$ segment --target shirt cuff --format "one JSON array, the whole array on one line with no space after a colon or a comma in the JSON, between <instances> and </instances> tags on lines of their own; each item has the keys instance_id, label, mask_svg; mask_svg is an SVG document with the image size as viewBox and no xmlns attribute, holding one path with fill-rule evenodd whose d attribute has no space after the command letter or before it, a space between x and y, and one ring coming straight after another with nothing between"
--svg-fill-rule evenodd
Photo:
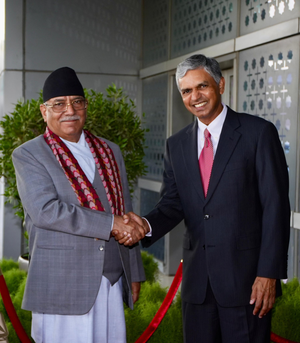
<instances>
[{"instance_id":1,"label":"shirt cuff","mask_svg":"<svg viewBox=\"0 0 300 343\"><path fill-rule=\"evenodd\" d=\"M146 221L148 224L150 231L144 236L148 237L152 237L152 228L149 222L146 218L142 217L142 219L146 220Z\"/></svg>"},{"instance_id":2,"label":"shirt cuff","mask_svg":"<svg viewBox=\"0 0 300 343\"><path fill-rule=\"evenodd\" d=\"M114 215L112 215L112 220L111 227L111 231L112 231L114 223Z\"/></svg>"}]
</instances>

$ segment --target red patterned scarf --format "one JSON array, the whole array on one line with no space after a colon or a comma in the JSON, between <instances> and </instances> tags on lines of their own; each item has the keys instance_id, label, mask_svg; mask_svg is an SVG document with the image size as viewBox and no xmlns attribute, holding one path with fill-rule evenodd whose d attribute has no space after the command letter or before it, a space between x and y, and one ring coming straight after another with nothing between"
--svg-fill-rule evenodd
<instances>
[{"instance_id":1,"label":"red patterned scarf","mask_svg":"<svg viewBox=\"0 0 300 343\"><path fill-rule=\"evenodd\" d=\"M88 179L74 156L62 140L47 127L44 136L45 141L50 147L56 158L63 169L74 191L81 206L87 207L94 210L105 211L98 196L90 181ZM93 135L84 129L85 139L92 153L97 168L106 192L107 198L111 207L112 214L121 215L125 214L124 201L121 180L119 169L113 153L112 151L106 142Z\"/></svg>"}]
</instances>

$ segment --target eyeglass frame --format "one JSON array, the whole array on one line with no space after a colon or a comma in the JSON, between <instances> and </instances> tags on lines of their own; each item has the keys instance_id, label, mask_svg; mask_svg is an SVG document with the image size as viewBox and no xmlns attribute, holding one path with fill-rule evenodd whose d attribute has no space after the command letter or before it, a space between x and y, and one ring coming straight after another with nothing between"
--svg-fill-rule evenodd
<instances>
[{"instance_id":1,"label":"eyeglass frame","mask_svg":"<svg viewBox=\"0 0 300 343\"><path fill-rule=\"evenodd\" d=\"M87 108L88 103L87 99L83 98L77 98L75 99L74 99L69 103L66 104L66 108L65 109L58 112L55 112L53 109L53 108L55 105L56 104L60 102L60 101L55 102L53 105L50 105L45 102L46 103L43 103L44 106L52 108L52 111L55 113L60 113L64 112L68 110L68 106L72 106L72 107L74 111L78 111L83 110ZM80 109L75 109L73 105L74 102L80 100L81 100L85 102L85 104L84 108Z\"/></svg>"}]
</instances>

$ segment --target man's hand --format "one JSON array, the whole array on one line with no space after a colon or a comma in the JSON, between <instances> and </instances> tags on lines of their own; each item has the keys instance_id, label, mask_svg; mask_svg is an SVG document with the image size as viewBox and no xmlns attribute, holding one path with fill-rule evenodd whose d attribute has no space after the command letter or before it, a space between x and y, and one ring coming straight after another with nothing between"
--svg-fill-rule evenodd
<instances>
[{"instance_id":1,"label":"man's hand","mask_svg":"<svg viewBox=\"0 0 300 343\"><path fill-rule=\"evenodd\" d=\"M114 215L114 223L112 231L112 234L119 243L128 246L130 246L136 243L140 240L145 237L145 232L144 228L135 221L124 222L123 217Z\"/></svg>"},{"instance_id":2,"label":"man's hand","mask_svg":"<svg viewBox=\"0 0 300 343\"><path fill-rule=\"evenodd\" d=\"M267 278L261 277L256 277L255 281L252 287L252 291L250 301L250 305L255 303L255 307L252 315L257 315L259 312L259 318L261 318L269 312L272 308L275 302L276 288L276 279Z\"/></svg>"},{"instance_id":3,"label":"man's hand","mask_svg":"<svg viewBox=\"0 0 300 343\"><path fill-rule=\"evenodd\" d=\"M139 298L140 289L141 287L140 282L132 282L131 285L132 289L132 293L133 303L135 303Z\"/></svg>"},{"instance_id":4,"label":"man's hand","mask_svg":"<svg viewBox=\"0 0 300 343\"><path fill-rule=\"evenodd\" d=\"M132 212L129 212L123 216L123 224L127 225L126 226L126 227L131 226L136 227L137 225L140 231L142 228L142 239L150 230L150 229L146 220L141 218L141 217ZM137 242L131 243L131 236L127 231L123 232L114 227L112 231L112 234L115 238L120 244L129 245L136 243Z\"/></svg>"}]
</instances>

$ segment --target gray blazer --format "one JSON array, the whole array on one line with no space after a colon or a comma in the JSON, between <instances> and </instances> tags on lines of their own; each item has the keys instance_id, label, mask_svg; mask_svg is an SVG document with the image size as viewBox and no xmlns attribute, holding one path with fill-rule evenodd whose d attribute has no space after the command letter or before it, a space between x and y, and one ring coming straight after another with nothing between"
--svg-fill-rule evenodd
<instances>
[{"instance_id":1,"label":"gray blazer","mask_svg":"<svg viewBox=\"0 0 300 343\"><path fill-rule=\"evenodd\" d=\"M12 157L16 172L18 190L24 208L26 228L29 235L30 266L23 301L22 308L35 312L53 314L78 315L87 313L94 304L100 285L103 269L105 250L105 243L109 240L112 222L111 210L107 200L103 186L96 190L105 209L105 213L80 206L76 196L62 169L42 135L23 144L14 151ZM123 278L123 297L126 304L132 308L131 283L145 280L145 276L140 253L139 246L129 248L118 244L119 251L124 271ZM124 162L119 147L115 144L106 140L113 151L120 170L124 196L126 212L131 211L132 207Z\"/></svg>"}]
</instances>

